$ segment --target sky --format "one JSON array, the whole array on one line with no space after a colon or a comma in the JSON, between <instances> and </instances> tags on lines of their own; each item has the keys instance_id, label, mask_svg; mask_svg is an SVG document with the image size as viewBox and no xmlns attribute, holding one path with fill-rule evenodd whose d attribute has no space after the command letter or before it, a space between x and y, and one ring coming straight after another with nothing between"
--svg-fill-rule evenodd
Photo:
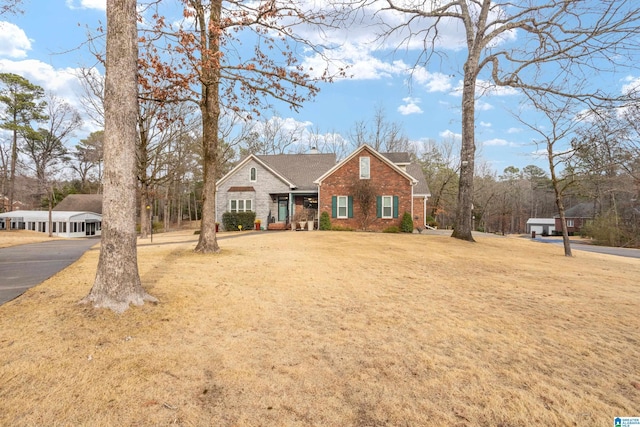
<instances>
[{"instance_id":1,"label":"sky","mask_svg":"<svg viewBox=\"0 0 640 427\"><path fill-rule=\"evenodd\" d=\"M463 34L455 23L442 28L439 44L443 55L434 57L426 66L412 67L421 47L410 44L394 51L389 45L371 42L371 28L364 25L332 30L325 35L334 43L331 54L337 61L349 66L347 73L351 77L320 85L321 89L318 95L297 112L284 108L277 111L280 120L329 133L338 132L346 138L357 121L371 121L376 109L383 109L387 120L401 125L411 142L418 148L427 140L444 141L459 138L461 133L461 71L464 57ZM81 109L79 98L82 91L76 76L78 68L94 66L96 62L86 45L87 29L93 30L105 22L105 0L25 0L23 15L0 15L0 71L19 74ZM538 136L528 130L515 116L520 111L521 99L515 90L492 90L476 100L476 135L479 161L484 162L499 174L508 166L523 167L532 163L547 170L546 160L537 154L539 148L533 142ZM638 76L626 70L618 75L593 76L608 86L623 88ZM97 127L88 120L71 143L72 146ZM303 64L321 69L317 56L310 54L302 59ZM518 33L508 33L502 43L518 43Z\"/></svg>"}]
</instances>

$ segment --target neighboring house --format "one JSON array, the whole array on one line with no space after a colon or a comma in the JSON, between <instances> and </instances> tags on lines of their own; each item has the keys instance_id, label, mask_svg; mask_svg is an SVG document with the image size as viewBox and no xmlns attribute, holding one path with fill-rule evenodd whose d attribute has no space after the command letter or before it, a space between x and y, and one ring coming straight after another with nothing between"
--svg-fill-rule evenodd
<instances>
[{"instance_id":1,"label":"neighboring house","mask_svg":"<svg viewBox=\"0 0 640 427\"><path fill-rule=\"evenodd\" d=\"M52 235L62 237L76 237L97 236L101 235L102 215L92 212L70 211L51 211L51 218L52 221L51 226ZM0 230L9 229L39 231L37 232L49 233L49 211L29 211L19 210L0 214Z\"/></svg>"},{"instance_id":2,"label":"neighboring house","mask_svg":"<svg viewBox=\"0 0 640 427\"><path fill-rule=\"evenodd\" d=\"M254 211L266 229L290 229L293 220L302 212L317 225L320 214L324 211L333 216L332 224L359 229L361 218L358 203L353 204L352 185L362 179L367 179L376 190L377 209L372 214L369 230L381 230L392 225L399 225L404 211L413 215L415 228L425 228L426 201L430 194L420 166L412 163L407 153L379 153L366 144L355 150L350 156L336 164L336 154L322 154L315 152L307 154L249 155L217 182L216 221L221 223L223 212ZM365 167L366 161L359 158L368 158L368 171L359 168L361 164Z\"/></svg>"},{"instance_id":3,"label":"neighboring house","mask_svg":"<svg viewBox=\"0 0 640 427\"><path fill-rule=\"evenodd\" d=\"M526 225L527 229L527 233L535 232L536 234L546 236L555 234L555 225L556 223L554 218L528 218Z\"/></svg>"},{"instance_id":4,"label":"neighboring house","mask_svg":"<svg viewBox=\"0 0 640 427\"><path fill-rule=\"evenodd\" d=\"M353 195L354 187L360 181L366 181L374 191L375 201L369 213L367 229L380 231L392 226L400 226L402 216L406 212L410 213L416 229L425 229L426 203L430 193L420 166L411 162L408 153L380 153L366 144L356 150L321 176L315 182L319 187L319 212L327 211L330 215L332 224L355 229L361 229L364 213Z\"/></svg>"},{"instance_id":5,"label":"neighboring house","mask_svg":"<svg viewBox=\"0 0 640 427\"><path fill-rule=\"evenodd\" d=\"M24 207L24 205L22 202L15 200L13 202L13 208L10 208L9 204L9 200L8 196L0 195L0 212L5 212L13 210L18 210Z\"/></svg>"},{"instance_id":6,"label":"neighboring house","mask_svg":"<svg viewBox=\"0 0 640 427\"><path fill-rule=\"evenodd\" d=\"M102 214L102 194L71 194L66 196L63 200L54 207L52 211L81 211L92 212L98 214Z\"/></svg>"},{"instance_id":7,"label":"neighboring house","mask_svg":"<svg viewBox=\"0 0 640 427\"><path fill-rule=\"evenodd\" d=\"M233 212L252 211L256 212L256 219L260 220L264 228L283 229L289 227L294 214L306 209L315 220L317 220L318 187L313 181L337 163L335 154L311 154L249 155L217 182L216 205L216 221L221 223L223 213L228 211Z\"/></svg>"},{"instance_id":8,"label":"neighboring house","mask_svg":"<svg viewBox=\"0 0 640 427\"><path fill-rule=\"evenodd\" d=\"M571 235L578 233L580 233L581 229L595 218L595 207L593 203L585 202L572 207L565 211L565 216L568 234ZM561 234L562 230L561 221L559 215L554 216L555 222L556 234Z\"/></svg>"}]
</instances>

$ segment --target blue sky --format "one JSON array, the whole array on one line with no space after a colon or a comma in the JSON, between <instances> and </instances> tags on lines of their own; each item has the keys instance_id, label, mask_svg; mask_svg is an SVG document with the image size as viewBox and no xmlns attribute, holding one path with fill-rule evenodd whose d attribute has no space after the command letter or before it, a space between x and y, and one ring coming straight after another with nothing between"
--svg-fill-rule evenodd
<instances>
[{"instance_id":1,"label":"blue sky","mask_svg":"<svg viewBox=\"0 0 640 427\"><path fill-rule=\"evenodd\" d=\"M346 138L356 121L371 120L377 107L383 107L388 120L402 125L407 135L417 146L429 138L438 141L459 137L461 132L460 113L460 93L462 58L465 52L461 50L462 33L453 25L443 30L440 45L447 58L436 58L426 67L413 68L413 74L410 73L417 50L412 45L400 50L407 55L393 54L389 46L370 43L371 29L364 26L333 31L329 35L338 47L331 54L349 67L348 73L353 77L322 85L320 94L296 113L284 107L278 111L280 119L300 122L309 129L315 128L327 133L338 132ZM83 44L86 39L86 28L95 29L104 19L105 0L25 0L25 14L0 16L0 72L10 72L22 75L80 108L79 97L81 89L75 75L78 68L94 65L95 60ZM494 91L478 99L476 105L476 120L479 163L485 162L500 174L506 166L514 165L521 168L534 163L546 170L546 159L535 156L536 146L531 143L536 136L527 130L513 115L519 108L520 98L515 90ZM622 88L636 77L628 73L615 76L595 76L602 83ZM88 121L83 130L77 133L77 140L96 128ZM303 61L319 68L317 58L309 57ZM518 43L517 34L513 33L505 43Z\"/></svg>"}]
</instances>

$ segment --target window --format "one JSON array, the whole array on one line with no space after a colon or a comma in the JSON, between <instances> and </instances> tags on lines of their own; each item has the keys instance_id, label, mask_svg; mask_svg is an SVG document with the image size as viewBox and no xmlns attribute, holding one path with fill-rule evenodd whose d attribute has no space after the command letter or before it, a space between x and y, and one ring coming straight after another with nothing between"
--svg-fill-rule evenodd
<instances>
[{"instance_id":1,"label":"window","mask_svg":"<svg viewBox=\"0 0 640 427\"><path fill-rule=\"evenodd\" d=\"M65 233L67 232L67 223L65 222L60 222L60 232Z\"/></svg>"},{"instance_id":2,"label":"window","mask_svg":"<svg viewBox=\"0 0 640 427\"><path fill-rule=\"evenodd\" d=\"M572 219L567 219L566 222L567 227L574 227L574 220Z\"/></svg>"},{"instance_id":3,"label":"window","mask_svg":"<svg viewBox=\"0 0 640 427\"><path fill-rule=\"evenodd\" d=\"M393 201L392 196L382 196L382 218L392 218L393 216Z\"/></svg>"},{"instance_id":4,"label":"window","mask_svg":"<svg viewBox=\"0 0 640 427\"><path fill-rule=\"evenodd\" d=\"M337 218L348 218L348 197L346 196L337 196Z\"/></svg>"},{"instance_id":5,"label":"window","mask_svg":"<svg viewBox=\"0 0 640 427\"><path fill-rule=\"evenodd\" d=\"M370 157L361 157L359 158L360 162L360 179L369 179L370 177Z\"/></svg>"},{"instance_id":6,"label":"window","mask_svg":"<svg viewBox=\"0 0 640 427\"><path fill-rule=\"evenodd\" d=\"M376 196L376 204L377 218L390 219L399 217L399 196Z\"/></svg>"},{"instance_id":7,"label":"window","mask_svg":"<svg viewBox=\"0 0 640 427\"><path fill-rule=\"evenodd\" d=\"M243 212L252 211L252 199L230 199L229 202L229 212Z\"/></svg>"},{"instance_id":8,"label":"window","mask_svg":"<svg viewBox=\"0 0 640 427\"><path fill-rule=\"evenodd\" d=\"M250 180L251 182L255 182L257 179L257 171L255 167L251 167L250 170Z\"/></svg>"}]
</instances>

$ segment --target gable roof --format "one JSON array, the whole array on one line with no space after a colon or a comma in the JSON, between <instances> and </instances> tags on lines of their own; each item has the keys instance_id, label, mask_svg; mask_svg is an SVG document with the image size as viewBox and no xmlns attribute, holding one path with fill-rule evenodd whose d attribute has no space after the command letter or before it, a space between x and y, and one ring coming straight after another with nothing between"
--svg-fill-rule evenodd
<instances>
[{"instance_id":1,"label":"gable roof","mask_svg":"<svg viewBox=\"0 0 640 427\"><path fill-rule=\"evenodd\" d=\"M319 177L336 164L336 157L335 153L325 154L317 153L319 154L293 154L263 155L255 156L279 172L289 180L295 184L296 189L301 190L316 190L316 186L314 180Z\"/></svg>"},{"instance_id":2,"label":"gable roof","mask_svg":"<svg viewBox=\"0 0 640 427\"><path fill-rule=\"evenodd\" d=\"M220 185L230 177L234 175L237 171L246 165L249 161L253 160L266 169L282 181L292 189L296 187L295 184L269 165L255 155L254 154L250 154L243 159L233 168L230 171L217 181L216 186Z\"/></svg>"},{"instance_id":3,"label":"gable roof","mask_svg":"<svg viewBox=\"0 0 640 427\"><path fill-rule=\"evenodd\" d=\"M409 153L407 152L390 152L386 153L379 153L395 164L400 164L407 165L411 163L411 159Z\"/></svg>"},{"instance_id":4,"label":"gable roof","mask_svg":"<svg viewBox=\"0 0 640 427\"><path fill-rule=\"evenodd\" d=\"M415 186L413 191L414 195L424 195L430 198L431 194L422 168L419 164L413 163L409 163L406 167L407 171L411 176L415 178L417 182Z\"/></svg>"},{"instance_id":5,"label":"gable roof","mask_svg":"<svg viewBox=\"0 0 640 427\"><path fill-rule=\"evenodd\" d=\"M56 211L90 212L102 214L102 194L71 194L66 197L51 210Z\"/></svg>"},{"instance_id":6,"label":"gable roof","mask_svg":"<svg viewBox=\"0 0 640 427\"><path fill-rule=\"evenodd\" d=\"M363 144L355 150L348 156L330 169L317 179L313 183L320 185L322 181L332 174L345 164L363 151L366 150L407 179L414 185L416 185L418 181L411 175L400 168L389 159L377 151L367 144Z\"/></svg>"}]
</instances>

